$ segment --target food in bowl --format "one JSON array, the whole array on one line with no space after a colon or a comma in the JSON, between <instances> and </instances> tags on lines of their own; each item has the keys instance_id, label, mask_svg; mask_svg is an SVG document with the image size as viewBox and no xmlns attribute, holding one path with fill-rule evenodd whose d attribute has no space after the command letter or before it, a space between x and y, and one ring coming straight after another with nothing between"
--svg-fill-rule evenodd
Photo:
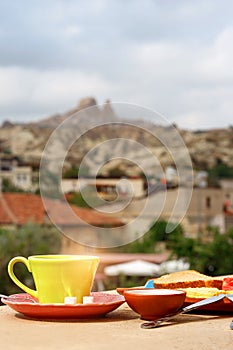
<instances>
[{"instance_id":1,"label":"food in bowl","mask_svg":"<svg viewBox=\"0 0 233 350\"><path fill-rule=\"evenodd\" d=\"M155 320L166 316L174 313L181 309L185 300L186 292L181 290L161 289L148 289L144 289L132 290L127 290L124 292L124 296L127 303L136 313L140 314L141 318L147 320Z\"/></svg>"}]
</instances>

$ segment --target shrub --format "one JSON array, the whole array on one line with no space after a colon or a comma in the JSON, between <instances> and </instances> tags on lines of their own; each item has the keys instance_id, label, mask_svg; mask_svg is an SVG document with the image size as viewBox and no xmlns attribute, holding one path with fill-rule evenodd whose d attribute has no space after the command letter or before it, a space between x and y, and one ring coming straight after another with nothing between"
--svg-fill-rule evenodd
<instances>
[{"instance_id":1,"label":"shrub","mask_svg":"<svg viewBox=\"0 0 233 350\"><path fill-rule=\"evenodd\" d=\"M168 225L167 221L163 220L160 220L153 223L149 231L143 236L137 240L119 249L121 251L129 253L155 253L157 250L158 242L168 242L171 237L183 237L183 230L181 225L169 224L169 229L170 233L167 233L167 229Z\"/></svg>"},{"instance_id":2,"label":"shrub","mask_svg":"<svg viewBox=\"0 0 233 350\"><path fill-rule=\"evenodd\" d=\"M2 192L25 192L22 189L14 185L11 180L3 178L2 183Z\"/></svg>"},{"instance_id":3,"label":"shrub","mask_svg":"<svg viewBox=\"0 0 233 350\"><path fill-rule=\"evenodd\" d=\"M206 240L199 238L193 238L185 237L181 225L174 225L174 229L170 233L166 233L167 222L162 220L161 220L154 223L146 234L137 240L125 246L119 248L118 251L130 253L155 253L160 251L156 248L159 246L158 242L164 242L166 250L170 252L170 258L179 259L184 259L190 264L190 268L209 275L215 276L219 275L232 274L233 268L233 227L223 234L219 232L219 229L214 227L209 228L209 234L211 234L211 239Z\"/></svg>"},{"instance_id":4,"label":"shrub","mask_svg":"<svg viewBox=\"0 0 233 350\"><path fill-rule=\"evenodd\" d=\"M233 228L230 228L226 233L222 234L215 228L211 228L213 237L212 237L211 241L206 242L199 239L195 239L182 237L177 237L173 236L168 243L167 247L172 250L172 254L178 258L183 258L185 257L190 264L190 268L194 269L206 274L215 276L220 275L231 274L233 270Z\"/></svg>"},{"instance_id":5,"label":"shrub","mask_svg":"<svg viewBox=\"0 0 233 350\"><path fill-rule=\"evenodd\" d=\"M11 280L8 275L7 266L10 259L16 256L23 256L27 257L31 255L42 254L54 254L59 252L61 247L61 236L55 228L51 227L43 227L30 223L20 228L10 230L0 229L0 290L2 294L6 294L8 295L13 293L22 292ZM22 282L32 287L33 283L29 273L23 264L17 264L15 267L15 273Z\"/></svg>"}]
</instances>

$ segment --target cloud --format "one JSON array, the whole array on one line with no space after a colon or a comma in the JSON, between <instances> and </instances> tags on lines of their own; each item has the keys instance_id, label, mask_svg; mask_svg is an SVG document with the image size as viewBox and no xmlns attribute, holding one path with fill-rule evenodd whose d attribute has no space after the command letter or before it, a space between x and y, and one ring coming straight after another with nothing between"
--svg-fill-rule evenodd
<instances>
[{"instance_id":1,"label":"cloud","mask_svg":"<svg viewBox=\"0 0 233 350\"><path fill-rule=\"evenodd\" d=\"M0 91L0 107L4 119L8 118L15 121L19 117L30 120L33 117L40 117L65 111L74 107L78 102L78 96L95 95L96 91L104 95L108 88L108 83L96 75L91 74L89 75L77 70L63 70L41 71L33 69L28 69L16 67L0 69L0 78L1 82ZM9 115L9 106L11 106L10 111ZM25 114L23 116L23 110Z\"/></svg>"},{"instance_id":2,"label":"cloud","mask_svg":"<svg viewBox=\"0 0 233 350\"><path fill-rule=\"evenodd\" d=\"M63 111L73 107L79 99L86 95L93 95L100 104L108 98L114 101L134 103L157 110L167 117L172 122L176 122L188 127L194 125L206 127L222 125L227 126L231 124L233 103L231 101L233 81L232 65L233 55L233 32L232 21L233 3L229 0L217 1L213 0L197 1L185 0L169 1L157 0L127 0L95 0L84 2L77 0L19 1L3 2L0 17L1 54L0 59L0 118L17 120L37 118Z\"/></svg>"},{"instance_id":3,"label":"cloud","mask_svg":"<svg viewBox=\"0 0 233 350\"><path fill-rule=\"evenodd\" d=\"M199 74L203 77L211 82L223 83L224 84L232 83L233 75L232 67L233 55L233 26L228 26L223 31L218 34L213 45L203 50L203 56L202 60L199 64Z\"/></svg>"}]
</instances>

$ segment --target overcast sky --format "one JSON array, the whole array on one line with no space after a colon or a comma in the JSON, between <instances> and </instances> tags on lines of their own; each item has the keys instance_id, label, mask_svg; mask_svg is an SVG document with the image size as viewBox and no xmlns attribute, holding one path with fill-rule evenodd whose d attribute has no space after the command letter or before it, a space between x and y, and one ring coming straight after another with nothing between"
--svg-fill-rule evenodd
<instances>
[{"instance_id":1,"label":"overcast sky","mask_svg":"<svg viewBox=\"0 0 233 350\"><path fill-rule=\"evenodd\" d=\"M233 0L43 0L0 0L0 122L4 120L19 121L31 121L44 118L52 114L61 113L75 107L80 99L87 96L94 96L100 105L107 99L116 102L123 102L136 104L158 111L171 122L188 129L200 129L233 126Z\"/></svg>"}]
</instances>

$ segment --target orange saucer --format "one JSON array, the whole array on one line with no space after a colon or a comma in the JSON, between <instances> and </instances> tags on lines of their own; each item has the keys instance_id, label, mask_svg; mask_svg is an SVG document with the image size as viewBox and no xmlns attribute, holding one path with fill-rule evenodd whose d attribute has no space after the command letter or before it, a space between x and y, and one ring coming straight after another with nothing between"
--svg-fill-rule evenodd
<instances>
[{"instance_id":1,"label":"orange saucer","mask_svg":"<svg viewBox=\"0 0 233 350\"><path fill-rule=\"evenodd\" d=\"M37 302L35 303L22 301L22 297L28 295L22 293L18 294L14 294L14 301L2 298L1 301L10 307L14 310L30 318L43 319L82 319L97 318L102 317L108 313L116 309L125 302L125 298L120 295L116 295L103 292L94 292L90 295L94 297L93 303L85 304L76 304L72 305L64 304L41 304Z\"/></svg>"}]
</instances>

